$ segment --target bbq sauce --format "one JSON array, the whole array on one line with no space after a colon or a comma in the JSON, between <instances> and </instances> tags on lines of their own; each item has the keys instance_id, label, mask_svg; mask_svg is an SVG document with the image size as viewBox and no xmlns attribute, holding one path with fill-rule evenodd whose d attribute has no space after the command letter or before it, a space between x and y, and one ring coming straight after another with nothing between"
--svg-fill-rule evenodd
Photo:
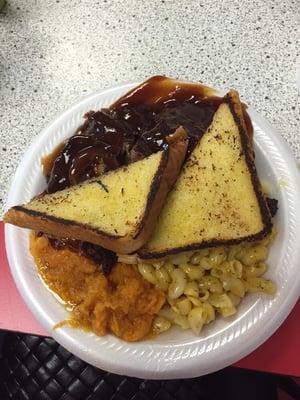
<instances>
[{"instance_id":1,"label":"bbq sauce","mask_svg":"<svg viewBox=\"0 0 300 400\"><path fill-rule=\"evenodd\" d=\"M171 133L180 125L185 128L189 136L188 156L211 122L214 113L223 99L216 96L214 90L205 86L187 83L159 76L151 78L116 101L110 108L97 111L90 111L85 116L85 122L77 130L73 136L66 141L61 152L53 157L53 165L49 174L49 158L48 156L47 192L52 193L83 181L106 171L114 169L147 156L166 147L165 137Z\"/></svg>"},{"instance_id":2,"label":"bbq sauce","mask_svg":"<svg viewBox=\"0 0 300 400\"><path fill-rule=\"evenodd\" d=\"M46 158L47 165L44 169L47 180L47 192L52 193L78 183L107 171L117 168L143 158L168 146L165 138L181 125L188 134L189 142L186 158L190 155L199 140L211 123L214 113L223 101L222 97L218 97L213 89L203 85L183 82L156 75L135 88L119 99L108 108L86 113L84 122L70 138L61 147ZM56 239L50 242L57 248L67 245L74 250L84 251L98 263L102 260L108 260L108 265L112 265L115 258L105 250L98 246L62 241ZM244 108L245 119L248 133L251 137L253 132L250 118Z\"/></svg>"}]
</instances>

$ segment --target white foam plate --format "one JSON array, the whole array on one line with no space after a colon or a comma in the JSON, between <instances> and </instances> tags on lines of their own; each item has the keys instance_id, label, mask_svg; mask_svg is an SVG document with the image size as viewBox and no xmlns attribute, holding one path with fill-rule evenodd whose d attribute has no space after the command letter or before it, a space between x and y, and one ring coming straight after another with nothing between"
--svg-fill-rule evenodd
<instances>
[{"instance_id":1,"label":"white foam plate","mask_svg":"<svg viewBox=\"0 0 300 400\"><path fill-rule=\"evenodd\" d=\"M71 352L87 362L108 371L143 378L153 378L158 379L195 377L220 369L235 362L250 353L272 335L288 315L298 298L300 290L300 248L299 244L300 230L300 179L298 169L289 149L279 134L260 116L251 107L249 111L256 131L254 136L257 168L261 179L269 184L271 190L270 194L279 200L279 210L274 221L279 232L271 249L268 262L270 266L267 276L277 283L277 291L275 296L259 295L248 295L243 301L234 317L225 320L220 318L202 331L201 336L196 336L190 331L185 331L175 328L153 339L135 343L127 343L111 335L99 337L94 334L66 327L51 331L54 325L67 317L68 313L42 283L28 249L29 231L9 225L5 227L6 248L12 273L17 286L27 305L44 328L62 345ZM84 113L92 109L96 110L109 105L120 96L140 82L135 82L100 91L81 100L63 113L44 129L25 154L15 174L7 200L7 208L28 201L45 187L45 182L41 168L40 160L66 138L72 135L77 127L82 123Z\"/></svg>"}]
</instances>

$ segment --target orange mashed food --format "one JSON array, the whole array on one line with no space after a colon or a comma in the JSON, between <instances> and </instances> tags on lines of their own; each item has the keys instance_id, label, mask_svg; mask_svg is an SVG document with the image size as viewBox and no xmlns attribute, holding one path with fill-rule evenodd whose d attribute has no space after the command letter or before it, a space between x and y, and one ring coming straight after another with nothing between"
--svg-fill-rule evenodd
<instances>
[{"instance_id":1,"label":"orange mashed food","mask_svg":"<svg viewBox=\"0 0 300 400\"><path fill-rule=\"evenodd\" d=\"M67 248L57 250L52 247L45 236L38 237L32 233L30 240L30 250L35 260L39 273L49 288L71 307L71 318L66 323L71 326L91 330L101 336L111 332L117 336L127 341L135 341L143 339L150 333L153 319L165 302L165 297L164 293L145 281L134 266L121 263L117 263L108 276L104 276L100 271L98 266L90 259L79 254Z\"/></svg>"}]
</instances>

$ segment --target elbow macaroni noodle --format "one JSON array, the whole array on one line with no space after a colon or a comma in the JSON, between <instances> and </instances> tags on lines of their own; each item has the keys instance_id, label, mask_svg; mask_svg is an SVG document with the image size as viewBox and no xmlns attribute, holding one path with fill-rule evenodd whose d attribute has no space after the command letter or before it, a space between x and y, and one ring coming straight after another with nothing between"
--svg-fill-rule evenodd
<instances>
[{"instance_id":1,"label":"elbow macaroni noodle","mask_svg":"<svg viewBox=\"0 0 300 400\"><path fill-rule=\"evenodd\" d=\"M274 283L262 277L267 270L266 260L268 255L268 247L275 235L274 229L272 234L257 243L247 243L226 247L201 250L190 255L180 254L173 257L164 262L157 262L152 264L138 263L138 270L146 280L165 292L167 300L166 304L153 321L153 332L160 333L166 331L173 325L178 325L184 329L191 329L195 334L199 334L205 325L215 320L217 313L226 318L236 313L238 305L247 293L260 293L273 294L276 289Z\"/></svg>"}]
</instances>

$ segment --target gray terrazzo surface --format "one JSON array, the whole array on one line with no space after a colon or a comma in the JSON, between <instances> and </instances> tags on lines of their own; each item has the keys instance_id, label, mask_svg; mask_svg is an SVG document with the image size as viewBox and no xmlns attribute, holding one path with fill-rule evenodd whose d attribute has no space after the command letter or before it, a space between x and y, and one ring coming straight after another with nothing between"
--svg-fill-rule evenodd
<instances>
[{"instance_id":1,"label":"gray terrazzo surface","mask_svg":"<svg viewBox=\"0 0 300 400\"><path fill-rule=\"evenodd\" d=\"M145 1L141 0L120 1L60 0L9 0L0 15L0 216L2 211L9 184L16 167L29 144L49 121L79 98L97 90L122 82L145 78L155 74L163 74L184 79L198 81L222 88L236 87L246 101L271 122L289 143L296 157L300 160L300 115L299 93L297 89L296 66L299 55L299 0L202 0L198 1L186 0Z\"/></svg>"}]
</instances>

